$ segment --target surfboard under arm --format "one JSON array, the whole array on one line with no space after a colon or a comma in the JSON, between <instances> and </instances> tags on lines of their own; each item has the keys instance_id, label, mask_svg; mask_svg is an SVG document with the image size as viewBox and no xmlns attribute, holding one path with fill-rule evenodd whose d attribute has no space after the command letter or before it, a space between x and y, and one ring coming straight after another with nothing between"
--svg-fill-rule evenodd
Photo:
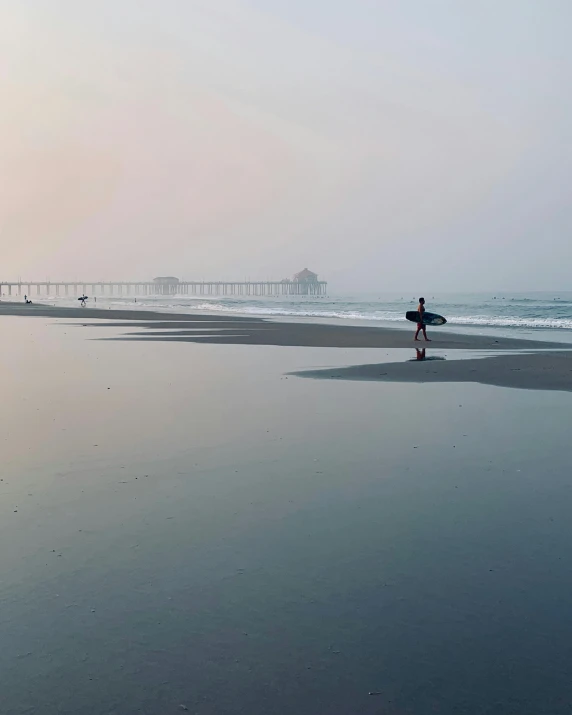
<instances>
[{"instance_id":1,"label":"surfboard under arm","mask_svg":"<svg viewBox=\"0 0 572 715\"><path fill-rule=\"evenodd\" d=\"M443 325L448 321L442 316L428 312L423 313L423 323L426 325L431 325L436 326ZM419 317L418 311L408 311L405 316L407 320L417 323L420 322Z\"/></svg>"}]
</instances>

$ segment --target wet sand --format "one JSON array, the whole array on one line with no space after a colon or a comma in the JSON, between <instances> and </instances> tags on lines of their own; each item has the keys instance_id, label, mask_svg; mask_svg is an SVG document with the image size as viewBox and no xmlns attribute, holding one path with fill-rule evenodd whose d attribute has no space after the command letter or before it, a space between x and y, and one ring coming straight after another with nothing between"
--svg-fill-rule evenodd
<instances>
[{"instance_id":1,"label":"wet sand","mask_svg":"<svg viewBox=\"0 0 572 715\"><path fill-rule=\"evenodd\" d=\"M318 715L417 715L438 714L569 715L571 697L569 596L572 590L572 491L569 478L569 436L572 396L566 392L506 389L485 385L299 379L291 374L324 369L337 374L344 366L404 362L414 356L414 349L291 347L123 339L133 320L100 321L96 327L50 315L33 321L0 315L4 349L0 353L0 436L2 448L0 483L0 712L4 715L72 715L190 713L197 715ZM445 365L449 360L408 363L413 369Z\"/></svg>"},{"instance_id":2,"label":"wet sand","mask_svg":"<svg viewBox=\"0 0 572 715\"><path fill-rule=\"evenodd\" d=\"M403 349L408 348L427 348L427 359L419 361L402 360L393 364L359 364L331 370L300 373L303 377L410 382L471 382L508 387L572 391L572 346L561 343L454 333L445 328L432 330L432 342L414 342L411 332L402 329L322 324L310 322L280 322L240 317L197 314L193 315L168 314L145 311L80 309L2 303L0 307L0 315L48 317L60 320L81 318L81 327L99 329L122 328L124 332L109 339L116 340L150 342L180 342L210 344L306 347ZM444 350L481 351L485 354L511 350L511 354L467 360L431 360Z\"/></svg>"},{"instance_id":3,"label":"wet sand","mask_svg":"<svg viewBox=\"0 0 572 715\"><path fill-rule=\"evenodd\" d=\"M357 365L339 368L297 372L297 376L319 379L328 379L405 382L414 383L464 383L469 382L515 388L526 389L572 391L572 351L567 352L554 352L504 355L458 360L433 359L429 357L423 360L406 360L401 362Z\"/></svg>"}]
</instances>

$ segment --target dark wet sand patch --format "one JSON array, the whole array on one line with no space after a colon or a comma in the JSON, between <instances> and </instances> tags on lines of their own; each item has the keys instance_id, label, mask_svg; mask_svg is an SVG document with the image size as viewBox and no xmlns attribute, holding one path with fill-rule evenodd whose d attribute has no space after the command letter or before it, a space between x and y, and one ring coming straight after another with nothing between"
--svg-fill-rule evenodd
<instances>
[{"instance_id":1,"label":"dark wet sand patch","mask_svg":"<svg viewBox=\"0 0 572 715\"><path fill-rule=\"evenodd\" d=\"M505 387L528 389L572 391L572 351L552 352L541 352L491 356L473 359L453 360L439 360L431 359L389 363L357 365L334 369L302 371L293 373L300 377L319 379L330 379L419 383L470 382Z\"/></svg>"}]
</instances>

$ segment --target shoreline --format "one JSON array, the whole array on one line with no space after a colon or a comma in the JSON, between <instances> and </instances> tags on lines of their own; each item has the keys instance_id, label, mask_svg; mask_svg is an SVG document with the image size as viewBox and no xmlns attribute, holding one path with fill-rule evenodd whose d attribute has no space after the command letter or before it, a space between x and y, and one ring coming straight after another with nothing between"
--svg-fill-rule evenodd
<instances>
[{"instance_id":1,"label":"shoreline","mask_svg":"<svg viewBox=\"0 0 572 715\"><path fill-rule=\"evenodd\" d=\"M103 295L96 298L92 296L88 302L87 309L142 311L184 315L188 313L275 321L320 323L366 327L379 327L409 331L413 328L405 319L404 311L410 306L408 300L391 296L335 296L325 302L314 300L285 300L252 296L241 298L223 296L119 296ZM566 306L572 305L572 292L560 302L541 295L492 301L484 294L465 295L443 294L433 307L448 319L444 332L547 341L557 341L572 345L572 320ZM76 297L62 296L36 296L33 307L50 307L75 308L79 307ZM4 299L10 303L22 303L21 298L15 295Z\"/></svg>"},{"instance_id":2,"label":"shoreline","mask_svg":"<svg viewBox=\"0 0 572 715\"><path fill-rule=\"evenodd\" d=\"M168 341L244 345L264 345L302 347L359 348L416 348L459 350L571 350L570 344L560 342L451 332L445 327L430 329L431 342L413 341L414 325L409 332L402 327L396 328L311 322L299 322L233 315L209 315L202 313L182 314L138 309L138 310L63 307L0 302L0 316L34 317L81 320L89 327L145 328L144 332L128 333L116 340ZM198 335L198 326L193 324L210 324L208 335Z\"/></svg>"}]
</instances>

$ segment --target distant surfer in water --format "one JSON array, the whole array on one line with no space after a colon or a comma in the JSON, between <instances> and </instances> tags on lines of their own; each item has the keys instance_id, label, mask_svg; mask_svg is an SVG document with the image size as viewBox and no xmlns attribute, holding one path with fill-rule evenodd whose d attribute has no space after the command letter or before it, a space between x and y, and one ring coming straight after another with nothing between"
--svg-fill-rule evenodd
<instances>
[{"instance_id":1,"label":"distant surfer in water","mask_svg":"<svg viewBox=\"0 0 572 715\"><path fill-rule=\"evenodd\" d=\"M415 341L419 340L418 336L421 331L423 332L424 340L429 342L430 340L427 336L425 323L424 322L425 304L425 300L422 296L419 300L418 310L418 318L417 329L415 335Z\"/></svg>"}]
</instances>

